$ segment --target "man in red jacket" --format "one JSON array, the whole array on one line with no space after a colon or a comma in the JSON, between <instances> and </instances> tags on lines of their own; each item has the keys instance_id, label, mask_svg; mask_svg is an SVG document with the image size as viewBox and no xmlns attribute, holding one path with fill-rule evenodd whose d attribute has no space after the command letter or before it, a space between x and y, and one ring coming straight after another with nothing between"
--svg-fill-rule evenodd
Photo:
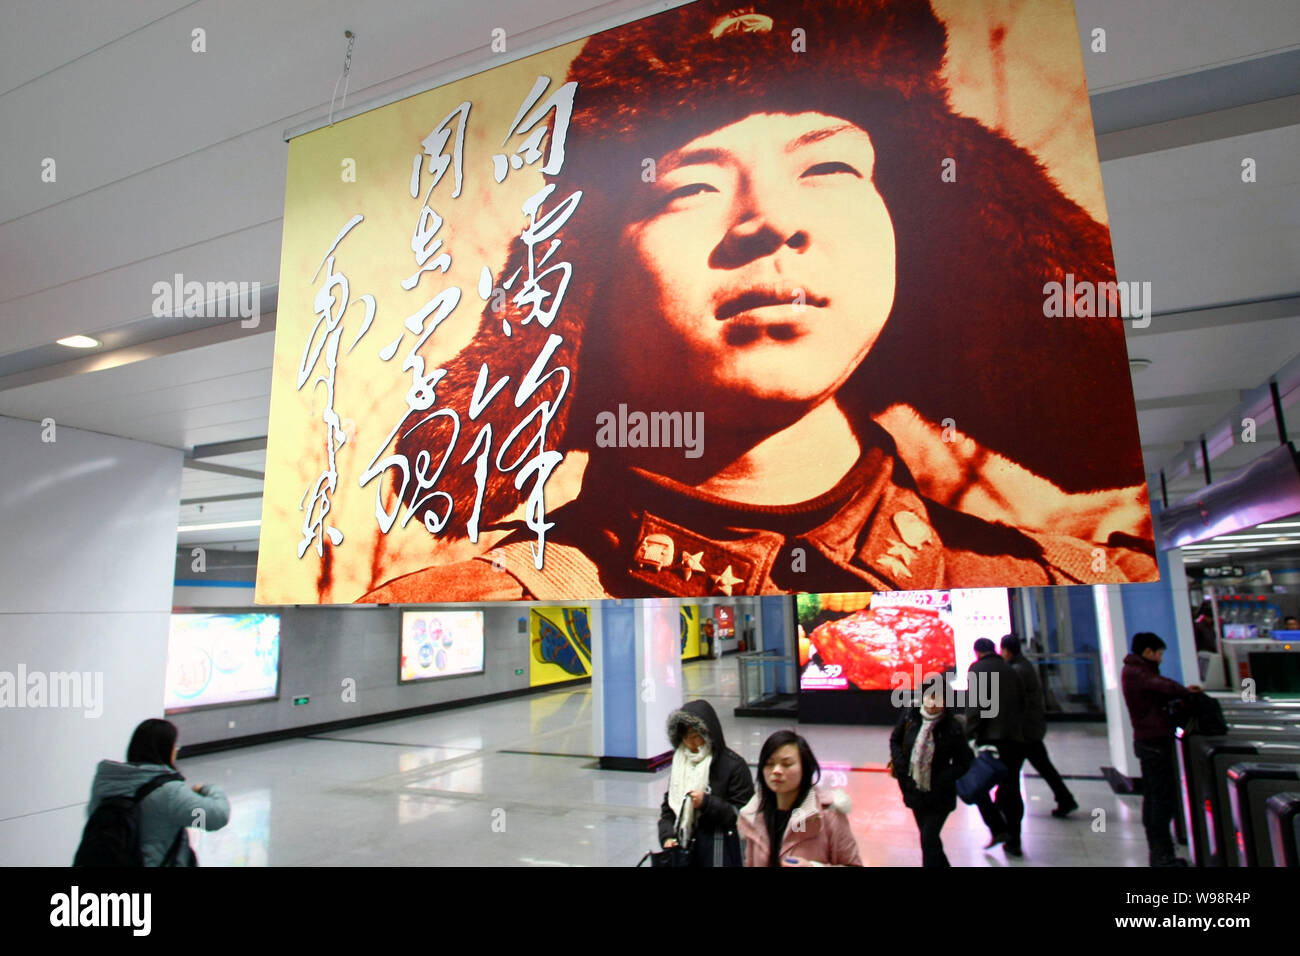
<instances>
[{"instance_id":1,"label":"man in red jacket","mask_svg":"<svg viewBox=\"0 0 1300 956\"><path fill-rule=\"evenodd\" d=\"M1147 838L1150 866L1186 866L1187 862L1176 855L1170 828L1177 805L1177 771L1174 752L1174 723L1167 706L1174 699L1185 700L1190 694L1202 690L1196 685L1186 687L1158 673L1166 644L1151 631L1134 634L1131 653L1123 661L1122 689L1133 727L1135 752L1142 768L1143 794L1142 819Z\"/></svg>"}]
</instances>

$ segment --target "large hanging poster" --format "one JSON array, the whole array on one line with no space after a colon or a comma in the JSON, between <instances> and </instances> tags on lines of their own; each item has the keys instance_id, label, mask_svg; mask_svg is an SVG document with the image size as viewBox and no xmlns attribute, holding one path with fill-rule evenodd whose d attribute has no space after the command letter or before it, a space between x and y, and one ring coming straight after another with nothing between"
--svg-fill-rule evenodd
<instances>
[{"instance_id":1,"label":"large hanging poster","mask_svg":"<svg viewBox=\"0 0 1300 956\"><path fill-rule=\"evenodd\" d=\"M1149 322L1149 288L1116 282L1073 5L1066 0L878 0L736 3L701 0L309 132L291 142L257 594L259 603L422 602L721 596L1143 581L1157 575L1120 311Z\"/></svg>"}]
</instances>

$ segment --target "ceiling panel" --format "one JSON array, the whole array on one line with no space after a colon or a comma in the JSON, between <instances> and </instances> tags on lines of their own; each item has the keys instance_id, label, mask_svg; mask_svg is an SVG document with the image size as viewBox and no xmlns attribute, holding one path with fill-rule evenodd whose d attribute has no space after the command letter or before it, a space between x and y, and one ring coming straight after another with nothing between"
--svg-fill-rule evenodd
<instances>
[{"instance_id":1,"label":"ceiling panel","mask_svg":"<svg viewBox=\"0 0 1300 956\"><path fill-rule=\"evenodd\" d=\"M1202 329L1178 329L1176 316L1166 321L1169 331L1129 338L1129 357L1143 357L1152 360L1151 367L1134 374L1132 378L1136 397L1140 400L1180 394L1255 388L1300 354L1300 316L1251 323L1242 327L1229 325ZM1165 328L1157 318L1151 328Z\"/></svg>"},{"instance_id":2,"label":"ceiling panel","mask_svg":"<svg viewBox=\"0 0 1300 956\"><path fill-rule=\"evenodd\" d=\"M108 415L125 426L136 420L142 396L156 408L173 403L181 407L209 403L214 394L228 394L237 401L245 391L265 393L265 382L269 380L273 348L273 333L255 333L247 337L101 371L0 391L0 414L35 420L50 415L70 426L94 428L80 423ZM267 434L264 430L237 435L232 438L256 437ZM145 438L163 444L177 444L163 438L161 430L156 437ZM135 427L131 437L150 434L147 428ZM204 443L201 438L175 445L181 447Z\"/></svg>"},{"instance_id":3,"label":"ceiling panel","mask_svg":"<svg viewBox=\"0 0 1300 956\"><path fill-rule=\"evenodd\" d=\"M6 0L4 7L4 30L0 43L0 95L92 52L193 3L189 0L133 0L129 3L105 3L100 0Z\"/></svg>"},{"instance_id":4,"label":"ceiling panel","mask_svg":"<svg viewBox=\"0 0 1300 956\"><path fill-rule=\"evenodd\" d=\"M1290 294L1300 291L1300 132L1300 124L1244 136L1103 162L1102 171L1118 275L1121 280L1150 282L1156 322L1159 313ZM1242 183L1242 159L1255 159L1257 182Z\"/></svg>"},{"instance_id":5,"label":"ceiling panel","mask_svg":"<svg viewBox=\"0 0 1300 956\"><path fill-rule=\"evenodd\" d=\"M1075 9L1081 37L1089 42L1094 27L1106 29L1107 49L1105 54L1086 53L1084 59L1090 92L1097 92L1247 59L1294 46L1300 33L1300 5L1293 0L1075 0Z\"/></svg>"}]
</instances>

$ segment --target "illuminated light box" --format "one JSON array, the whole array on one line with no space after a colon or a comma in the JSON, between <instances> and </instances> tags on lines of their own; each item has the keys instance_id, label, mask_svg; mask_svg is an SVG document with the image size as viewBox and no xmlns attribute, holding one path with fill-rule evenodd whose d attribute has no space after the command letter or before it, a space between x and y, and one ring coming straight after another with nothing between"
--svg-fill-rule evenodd
<instances>
[{"instance_id":1,"label":"illuminated light box","mask_svg":"<svg viewBox=\"0 0 1300 956\"><path fill-rule=\"evenodd\" d=\"M949 674L952 689L965 689L967 669L974 660L973 642L982 637L996 642L1011 631L1008 592L1005 588L928 591L798 595L800 691L870 691L917 690L916 681L933 674Z\"/></svg>"},{"instance_id":2,"label":"illuminated light box","mask_svg":"<svg viewBox=\"0 0 1300 956\"><path fill-rule=\"evenodd\" d=\"M399 681L403 683L480 673L484 672L484 615L482 611L402 611Z\"/></svg>"},{"instance_id":3,"label":"illuminated light box","mask_svg":"<svg viewBox=\"0 0 1300 956\"><path fill-rule=\"evenodd\" d=\"M164 695L164 713L174 713L199 708L276 699L278 695L280 615L271 613L184 613L170 615Z\"/></svg>"},{"instance_id":4,"label":"illuminated light box","mask_svg":"<svg viewBox=\"0 0 1300 956\"><path fill-rule=\"evenodd\" d=\"M264 604L438 604L512 600L581 607L595 599L669 597L705 605L720 598L831 590L853 574L865 591L1120 583L1158 578L1124 328L1150 322L1150 283L1117 282L1075 9L1071 0L1033 0L1008 17L1006 0L754 0L697 0L449 83L316 128L290 131L256 599ZM767 467L775 447L800 470Z\"/></svg>"}]
</instances>

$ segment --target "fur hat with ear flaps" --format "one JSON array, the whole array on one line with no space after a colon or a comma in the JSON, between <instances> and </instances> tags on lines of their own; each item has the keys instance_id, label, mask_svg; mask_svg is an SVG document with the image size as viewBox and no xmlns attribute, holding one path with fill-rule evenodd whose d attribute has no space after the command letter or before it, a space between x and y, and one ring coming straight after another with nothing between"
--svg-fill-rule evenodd
<instances>
[{"instance_id":1,"label":"fur hat with ear flaps","mask_svg":"<svg viewBox=\"0 0 1300 956\"><path fill-rule=\"evenodd\" d=\"M540 451L583 449L594 440L596 412L617 406L619 383L605 356L609 335L634 336L640 332L601 305L620 274L618 243L629 195L643 186L644 161L753 113L821 112L851 120L869 133L876 155L875 180L896 230L897 288L893 309L877 344L836 397L851 415L867 417L895 403L910 404L934 424L951 417L960 431L1072 492L1129 486L1144 481L1120 319L1043 317L1047 282L1115 281L1108 231L1056 187L1036 159L1008 138L950 110L941 72L947 33L926 0L771 0L738 6L731 0L701 0L593 37L574 60L567 76L578 85L561 171L541 216L581 189L580 205L555 238L563 240L550 263L570 261L573 275L552 326L523 322L528 309L511 302L499 313L488 306L474 341L445 366L436 405L460 412L460 435L449 453L454 427L449 417L428 418L399 438L398 449L413 461L423 448L430 454L429 475L448 456L437 487L455 502L449 530L457 536L474 508L476 439L486 422L494 429L481 522L483 527L516 509L531 482L514 485L524 466L503 473L500 467L531 460ZM517 390L552 334L563 340L533 377L543 382L516 407ZM515 295L526 273L527 248L516 239L501 279L524 269L509 295ZM473 421L470 402L506 374L512 380ZM559 399L554 419L542 438L540 420ZM956 182L940 178L947 159L955 160Z\"/></svg>"}]
</instances>

